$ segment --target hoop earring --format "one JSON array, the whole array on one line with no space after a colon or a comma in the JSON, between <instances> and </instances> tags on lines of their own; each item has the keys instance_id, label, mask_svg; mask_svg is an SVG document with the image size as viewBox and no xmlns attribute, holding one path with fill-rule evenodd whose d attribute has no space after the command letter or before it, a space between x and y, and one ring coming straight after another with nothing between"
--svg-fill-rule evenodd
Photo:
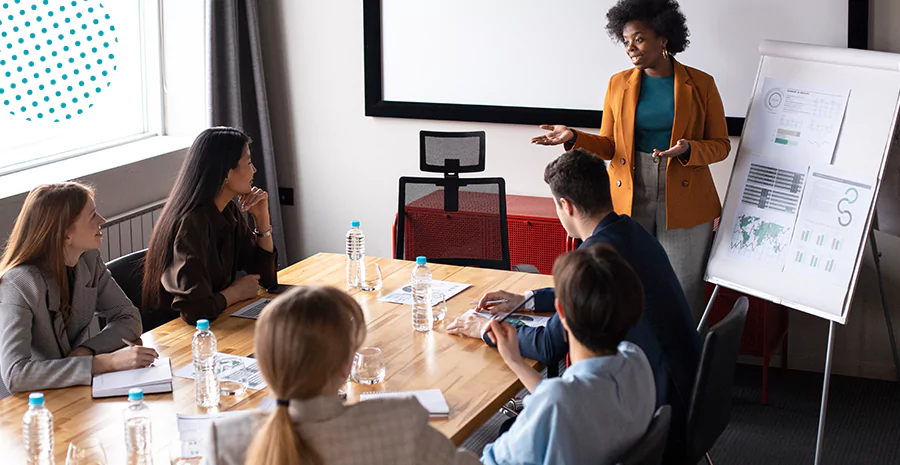
<instances>
[{"instance_id":1,"label":"hoop earring","mask_svg":"<svg viewBox=\"0 0 900 465\"><path fill-rule=\"evenodd\" d=\"M665 48L664 48L662 53L664 58L669 61L670 55L667 49Z\"/></svg>"}]
</instances>

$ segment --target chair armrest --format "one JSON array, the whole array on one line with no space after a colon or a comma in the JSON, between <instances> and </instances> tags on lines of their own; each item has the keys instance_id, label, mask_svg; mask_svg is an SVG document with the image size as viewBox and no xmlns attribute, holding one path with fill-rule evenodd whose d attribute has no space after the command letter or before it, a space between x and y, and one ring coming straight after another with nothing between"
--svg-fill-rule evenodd
<instances>
[{"instance_id":1,"label":"chair armrest","mask_svg":"<svg viewBox=\"0 0 900 465\"><path fill-rule=\"evenodd\" d=\"M537 267L527 264L521 264L517 265L512 265L512 271L519 272L537 274L541 274Z\"/></svg>"}]
</instances>

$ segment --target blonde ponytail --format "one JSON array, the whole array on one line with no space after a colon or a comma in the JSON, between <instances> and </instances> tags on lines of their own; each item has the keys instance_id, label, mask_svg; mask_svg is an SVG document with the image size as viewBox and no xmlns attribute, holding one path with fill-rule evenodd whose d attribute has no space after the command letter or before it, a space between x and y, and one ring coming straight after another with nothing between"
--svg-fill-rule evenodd
<instances>
[{"instance_id":1,"label":"blonde ponytail","mask_svg":"<svg viewBox=\"0 0 900 465\"><path fill-rule=\"evenodd\" d=\"M305 439L295 426L291 419L288 407L278 405L265 421L262 427L257 433L248 450L245 465L323 465L323 459Z\"/></svg>"},{"instance_id":2,"label":"blonde ponytail","mask_svg":"<svg viewBox=\"0 0 900 465\"><path fill-rule=\"evenodd\" d=\"M257 433L248 450L245 465L323 465L323 459L314 446L301 432L290 416L288 405L289 400L303 401L325 395L338 395L324 391L341 376L341 371L350 361L366 335L364 316L359 304L347 294L333 287L321 286L305 286L295 288L279 297L266 306L256 323L254 349L261 374L269 386L270 395L279 400L277 406Z\"/></svg>"}]
</instances>

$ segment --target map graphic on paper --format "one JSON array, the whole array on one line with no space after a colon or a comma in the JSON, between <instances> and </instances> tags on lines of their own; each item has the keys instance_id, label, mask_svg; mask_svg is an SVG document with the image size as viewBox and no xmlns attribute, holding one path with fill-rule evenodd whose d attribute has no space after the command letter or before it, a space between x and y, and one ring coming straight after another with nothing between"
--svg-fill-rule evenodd
<instances>
[{"instance_id":1,"label":"map graphic on paper","mask_svg":"<svg viewBox=\"0 0 900 465\"><path fill-rule=\"evenodd\" d=\"M782 252L786 249L790 242L792 228L772 221L767 221L757 216L746 214L739 214L735 223L730 246L731 251L740 255L764 261L774 261L779 259Z\"/></svg>"},{"instance_id":2,"label":"map graphic on paper","mask_svg":"<svg viewBox=\"0 0 900 465\"><path fill-rule=\"evenodd\" d=\"M752 156L741 193L741 201L735 214L728 250L731 254L743 260L760 263L766 263L780 271L790 244L808 172L808 166L784 161Z\"/></svg>"}]
</instances>

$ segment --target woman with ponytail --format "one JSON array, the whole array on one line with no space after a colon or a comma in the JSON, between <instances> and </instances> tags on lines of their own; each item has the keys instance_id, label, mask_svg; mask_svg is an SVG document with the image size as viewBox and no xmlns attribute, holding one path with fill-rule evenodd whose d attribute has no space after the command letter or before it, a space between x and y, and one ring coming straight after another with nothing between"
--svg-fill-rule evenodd
<instances>
[{"instance_id":1,"label":"woman with ponytail","mask_svg":"<svg viewBox=\"0 0 900 465\"><path fill-rule=\"evenodd\" d=\"M276 299L265 308L257 322L255 333L255 353L261 373L269 387L269 394L278 400L272 413L258 412L232 416L213 422L203 462L209 465L246 465L455 464L481 463L472 453L457 450L449 440L428 424L429 414L415 399L379 399L344 406L337 392L348 376L355 353L365 340L366 330L362 309L350 296L332 287L309 286L296 288Z\"/></svg>"}]
</instances>

